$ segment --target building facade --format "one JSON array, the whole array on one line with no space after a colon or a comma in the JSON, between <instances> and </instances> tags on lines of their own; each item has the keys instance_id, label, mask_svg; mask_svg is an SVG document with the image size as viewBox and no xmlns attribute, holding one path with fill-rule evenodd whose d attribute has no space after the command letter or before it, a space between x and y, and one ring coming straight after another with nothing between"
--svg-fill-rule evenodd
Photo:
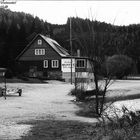
<instances>
[{"instance_id":1,"label":"building facade","mask_svg":"<svg viewBox=\"0 0 140 140\"><path fill-rule=\"evenodd\" d=\"M18 68L21 74L22 74L29 77L35 77L47 79L63 79L66 81L70 81L71 77L74 80L76 76L77 75L81 75L81 77L89 78L88 77L91 69L90 66L89 59L84 57L72 56L71 57L67 50L62 47L54 40L49 37L39 34L34 37L34 38L19 55L16 59L18 64Z\"/></svg>"}]
</instances>

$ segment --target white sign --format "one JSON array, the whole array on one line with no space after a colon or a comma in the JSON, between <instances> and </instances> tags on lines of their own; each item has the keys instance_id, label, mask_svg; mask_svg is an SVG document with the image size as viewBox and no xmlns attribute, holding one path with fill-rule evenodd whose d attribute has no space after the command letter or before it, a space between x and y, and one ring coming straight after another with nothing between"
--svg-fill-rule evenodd
<instances>
[{"instance_id":1,"label":"white sign","mask_svg":"<svg viewBox=\"0 0 140 140\"><path fill-rule=\"evenodd\" d=\"M72 59L68 58L66 59L62 59L61 62L61 68L62 72L71 72L71 66L72 66L72 72L75 72L75 59ZM71 64L72 64L72 65L71 65Z\"/></svg>"}]
</instances>

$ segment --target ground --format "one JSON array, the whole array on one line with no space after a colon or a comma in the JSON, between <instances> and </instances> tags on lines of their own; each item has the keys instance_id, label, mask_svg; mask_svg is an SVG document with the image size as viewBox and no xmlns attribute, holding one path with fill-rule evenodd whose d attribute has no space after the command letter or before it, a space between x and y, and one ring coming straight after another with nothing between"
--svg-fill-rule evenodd
<instances>
[{"instance_id":1,"label":"ground","mask_svg":"<svg viewBox=\"0 0 140 140\"><path fill-rule=\"evenodd\" d=\"M0 134L0 140L9 139L11 140L16 139L20 139L21 136L28 135L34 124L30 123L24 123L28 121L34 122L32 121L36 120L44 120L46 121L51 120L56 125L55 121L59 119L59 126L62 122L60 121L67 121L65 120L72 121L79 121L81 122L94 124L94 123L98 121L94 118L88 118L77 116L74 114L80 109L71 101L75 98L67 94L69 93L69 92L74 86L68 83L56 81L49 81L49 82L37 84L25 83L8 83L7 86L9 88L22 88L23 90L23 94L20 98L18 95L8 95L6 101L2 96L0 99ZM140 81L133 81L135 80L129 81L131 80L127 81L121 80L123 81L117 81L113 84L110 86L110 90L112 90L121 91L117 94L138 94L140 90ZM135 99L137 100L115 102L117 103L114 103L119 106L121 104L129 105L129 107L135 107L135 108L140 110L140 104L139 106L140 99ZM116 93L115 92L111 94L107 96L114 96L112 95ZM75 130L77 129L72 129Z\"/></svg>"}]
</instances>

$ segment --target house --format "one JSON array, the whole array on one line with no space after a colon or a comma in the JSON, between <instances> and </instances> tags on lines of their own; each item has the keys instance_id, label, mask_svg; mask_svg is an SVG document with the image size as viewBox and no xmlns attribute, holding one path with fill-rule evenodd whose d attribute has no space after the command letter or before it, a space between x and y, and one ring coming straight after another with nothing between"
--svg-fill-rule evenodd
<instances>
[{"instance_id":1,"label":"house","mask_svg":"<svg viewBox=\"0 0 140 140\"><path fill-rule=\"evenodd\" d=\"M65 81L69 81L71 78L71 76L73 80L76 75L76 74L87 77L87 71L89 75L89 62L88 58L76 56L75 57L70 55L67 50L62 47L54 40L49 37L39 34L33 38L33 39L18 56L16 59L18 64L18 68L20 72L26 76L31 77L37 77L49 79L64 79Z\"/></svg>"}]
</instances>

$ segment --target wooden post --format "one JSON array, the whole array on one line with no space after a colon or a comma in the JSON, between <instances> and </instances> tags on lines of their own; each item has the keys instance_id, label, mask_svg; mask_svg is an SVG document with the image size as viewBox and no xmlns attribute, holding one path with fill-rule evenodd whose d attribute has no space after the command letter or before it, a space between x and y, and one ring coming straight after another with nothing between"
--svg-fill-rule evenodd
<instances>
[{"instance_id":1,"label":"wooden post","mask_svg":"<svg viewBox=\"0 0 140 140\"><path fill-rule=\"evenodd\" d=\"M73 83L72 80L73 79L72 76L72 30L71 17L70 19L70 43L71 55L71 85Z\"/></svg>"},{"instance_id":2,"label":"wooden post","mask_svg":"<svg viewBox=\"0 0 140 140\"><path fill-rule=\"evenodd\" d=\"M5 101L6 99L6 93L7 89L6 82L6 78L4 74L4 81L5 85L5 89L4 93L5 91L4 95Z\"/></svg>"}]
</instances>

